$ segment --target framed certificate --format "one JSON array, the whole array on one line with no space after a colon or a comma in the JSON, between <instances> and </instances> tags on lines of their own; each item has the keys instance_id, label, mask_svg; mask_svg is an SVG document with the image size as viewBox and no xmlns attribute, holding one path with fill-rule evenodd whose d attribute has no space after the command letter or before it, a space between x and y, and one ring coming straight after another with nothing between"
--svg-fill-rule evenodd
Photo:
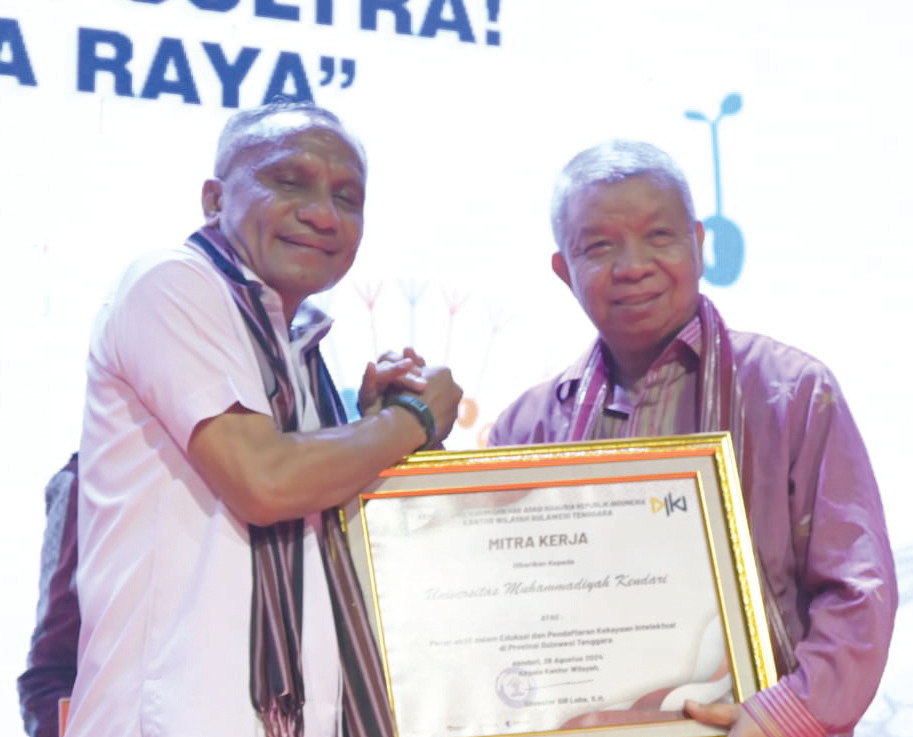
<instances>
[{"instance_id":1,"label":"framed certificate","mask_svg":"<svg viewBox=\"0 0 913 737\"><path fill-rule=\"evenodd\" d=\"M740 701L777 680L730 436L718 433L661 438L500 448L479 451L418 453L386 472L345 510L347 533L382 658L398 737L475 737L582 733L620 737L696 737L725 733L684 717L683 700Z\"/></svg>"}]
</instances>

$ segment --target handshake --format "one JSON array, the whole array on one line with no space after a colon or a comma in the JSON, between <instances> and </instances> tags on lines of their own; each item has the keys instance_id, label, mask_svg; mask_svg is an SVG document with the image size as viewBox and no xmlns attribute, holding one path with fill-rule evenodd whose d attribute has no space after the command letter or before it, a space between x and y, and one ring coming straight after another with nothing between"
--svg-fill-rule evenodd
<instances>
[{"instance_id":1,"label":"handshake","mask_svg":"<svg viewBox=\"0 0 913 737\"><path fill-rule=\"evenodd\" d=\"M388 351L380 356L377 362L370 362L365 370L358 398L358 408L362 416L369 416L387 408L399 408L411 414L424 430L426 440L415 449L422 450L439 447L451 430L458 414L459 404L463 394L462 390L454 381L449 369L445 367L428 367L424 359L411 348L405 348L402 353Z\"/></svg>"}]
</instances>

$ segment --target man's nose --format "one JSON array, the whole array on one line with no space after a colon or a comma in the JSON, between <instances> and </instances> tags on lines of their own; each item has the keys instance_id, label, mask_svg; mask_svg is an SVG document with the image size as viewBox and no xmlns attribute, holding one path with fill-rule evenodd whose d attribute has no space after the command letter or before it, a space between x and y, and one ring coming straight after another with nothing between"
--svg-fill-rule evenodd
<instances>
[{"instance_id":1,"label":"man's nose","mask_svg":"<svg viewBox=\"0 0 913 737\"><path fill-rule=\"evenodd\" d=\"M627 239L618 251L612 266L614 278L623 279L640 279L649 271L651 261L648 246L637 239Z\"/></svg>"},{"instance_id":2,"label":"man's nose","mask_svg":"<svg viewBox=\"0 0 913 737\"><path fill-rule=\"evenodd\" d=\"M339 227L340 221L339 215L331 194L315 193L305 201L299 204L297 211L297 216L300 222L310 224L316 231L333 232Z\"/></svg>"}]
</instances>

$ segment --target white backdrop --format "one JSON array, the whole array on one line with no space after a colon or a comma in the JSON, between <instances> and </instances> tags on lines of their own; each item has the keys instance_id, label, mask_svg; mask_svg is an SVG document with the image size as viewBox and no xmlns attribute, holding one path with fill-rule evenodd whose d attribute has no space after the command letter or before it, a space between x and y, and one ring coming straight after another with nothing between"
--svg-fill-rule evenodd
<instances>
[{"instance_id":1,"label":"white backdrop","mask_svg":"<svg viewBox=\"0 0 913 737\"><path fill-rule=\"evenodd\" d=\"M34 613L45 482L78 444L87 338L91 318L111 282L133 256L151 247L176 244L200 223L200 183L209 172L216 135L232 104L257 105L271 90L310 95L335 111L362 137L369 154L369 191L363 247L351 274L319 303L337 318L327 357L342 388L356 388L365 362L385 348L413 344L433 362L450 364L470 400L448 447L475 447L498 411L521 390L560 369L584 348L592 329L548 266L552 247L547 211L553 177L573 152L603 139L619 135L653 141L676 157L692 183L698 212L730 221L745 243L739 271L703 285L732 327L764 332L804 348L835 369L866 439L884 495L904 599L884 685L858 735L913 735L913 502L904 465L909 452L901 422L913 413L913 389L901 380L910 364L907 320L911 320L911 102L905 79L913 65L913 6L902 0L755 0L638 0L48 0L0 0L0 240L6 276L0 294L0 460L6 504L0 548L5 603L0 618L0 732L21 732L14 680L22 669ZM719 138L718 157L711 148L711 122ZM709 275L726 265L710 256Z\"/></svg>"}]
</instances>

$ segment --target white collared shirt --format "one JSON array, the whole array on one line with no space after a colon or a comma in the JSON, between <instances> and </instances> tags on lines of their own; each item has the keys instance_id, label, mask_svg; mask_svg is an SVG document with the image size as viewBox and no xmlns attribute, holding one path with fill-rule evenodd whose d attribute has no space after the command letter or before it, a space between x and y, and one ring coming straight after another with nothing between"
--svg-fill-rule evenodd
<instances>
[{"instance_id":1,"label":"white collared shirt","mask_svg":"<svg viewBox=\"0 0 913 737\"><path fill-rule=\"evenodd\" d=\"M251 340L226 284L202 253L183 248L145 256L132 265L96 320L90 348L86 406L80 454L79 559L77 579L82 617L78 669L67 729L67 737L195 737L218 734L259 737L264 731L251 703L249 687L251 584L251 555L247 527L212 493L190 464L185 449L198 422L220 414L237 402L251 411L272 415ZM313 524L307 524L305 538L303 665L306 700L305 715L307 736L334 737L339 726L340 668L330 602ZM265 289L264 301L293 375L302 377L289 345L278 295ZM304 432L319 427L312 399L305 396L300 426Z\"/></svg>"}]
</instances>

